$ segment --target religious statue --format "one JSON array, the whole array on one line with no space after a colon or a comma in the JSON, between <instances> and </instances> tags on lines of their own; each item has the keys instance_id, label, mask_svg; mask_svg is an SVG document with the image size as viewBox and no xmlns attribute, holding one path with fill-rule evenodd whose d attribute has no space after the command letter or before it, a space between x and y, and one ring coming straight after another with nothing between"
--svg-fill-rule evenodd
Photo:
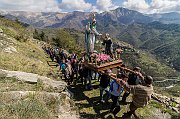
<instances>
[{"instance_id":1,"label":"religious statue","mask_svg":"<svg viewBox=\"0 0 180 119\"><path fill-rule=\"evenodd\" d=\"M96 29L96 22L95 15L93 12L92 16L92 20L89 22L88 23L86 26L85 39L86 47L86 51L88 55L89 55L94 52L94 45L96 40L96 36L98 35L102 35L98 33Z\"/></svg>"}]
</instances>

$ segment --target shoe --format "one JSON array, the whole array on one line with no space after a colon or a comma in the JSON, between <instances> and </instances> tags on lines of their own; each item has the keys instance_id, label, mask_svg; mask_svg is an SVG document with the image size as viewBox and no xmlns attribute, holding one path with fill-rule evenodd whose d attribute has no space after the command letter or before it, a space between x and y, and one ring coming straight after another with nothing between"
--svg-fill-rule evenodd
<instances>
[{"instance_id":1,"label":"shoe","mask_svg":"<svg viewBox=\"0 0 180 119\"><path fill-rule=\"evenodd\" d=\"M105 101L103 100L101 100L101 103L105 103Z\"/></svg>"},{"instance_id":2,"label":"shoe","mask_svg":"<svg viewBox=\"0 0 180 119\"><path fill-rule=\"evenodd\" d=\"M131 115L128 114L130 113L124 113L122 117L122 119L131 119Z\"/></svg>"},{"instance_id":3,"label":"shoe","mask_svg":"<svg viewBox=\"0 0 180 119\"><path fill-rule=\"evenodd\" d=\"M127 105L127 102L125 101L121 101L123 105Z\"/></svg>"}]
</instances>

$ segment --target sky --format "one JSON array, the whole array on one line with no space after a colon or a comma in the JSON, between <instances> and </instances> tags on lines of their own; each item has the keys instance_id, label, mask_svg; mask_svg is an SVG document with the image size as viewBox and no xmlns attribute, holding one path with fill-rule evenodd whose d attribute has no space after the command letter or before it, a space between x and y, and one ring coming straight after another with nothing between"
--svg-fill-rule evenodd
<instances>
[{"instance_id":1,"label":"sky","mask_svg":"<svg viewBox=\"0 0 180 119\"><path fill-rule=\"evenodd\" d=\"M138 11L142 13L148 14L157 13L177 12L179 12L180 14L180 0L0 0L0 10L7 11L23 11L42 12L70 12L75 11L94 12L100 12L109 11L117 8L120 7L128 8L129 9Z\"/></svg>"}]
</instances>

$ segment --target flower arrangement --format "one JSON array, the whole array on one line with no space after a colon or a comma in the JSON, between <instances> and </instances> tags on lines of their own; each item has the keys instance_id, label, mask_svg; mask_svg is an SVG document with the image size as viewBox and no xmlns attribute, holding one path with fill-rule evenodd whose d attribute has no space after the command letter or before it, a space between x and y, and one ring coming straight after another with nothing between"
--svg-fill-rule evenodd
<instances>
[{"instance_id":1,"label":"flower arrangement","mask_svg":"<svg viewBox=\"0 0 180 119\"><path fill-rule=\"evenodd\" d=\"M96 60L97 62L106 61L110 60L111 59L109 55L105 54L98 54Z\"/></svg>"}]
</instances>

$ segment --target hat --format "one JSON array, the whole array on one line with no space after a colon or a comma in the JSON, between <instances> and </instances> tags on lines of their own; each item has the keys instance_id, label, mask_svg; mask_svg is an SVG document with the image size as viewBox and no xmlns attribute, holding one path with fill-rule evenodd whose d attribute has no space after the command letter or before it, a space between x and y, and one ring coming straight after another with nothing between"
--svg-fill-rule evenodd
<instances>
[{"instance_id":1,"label":"hat","mask_svg":"<svg viewBox=\"0 0 180 119\"><path fill-rule=\"evenodd\" d=\"M153 78L150 76L146 76L144 80L146 84L152 84L153 82Z\"/></svg>"}]
</instances>

